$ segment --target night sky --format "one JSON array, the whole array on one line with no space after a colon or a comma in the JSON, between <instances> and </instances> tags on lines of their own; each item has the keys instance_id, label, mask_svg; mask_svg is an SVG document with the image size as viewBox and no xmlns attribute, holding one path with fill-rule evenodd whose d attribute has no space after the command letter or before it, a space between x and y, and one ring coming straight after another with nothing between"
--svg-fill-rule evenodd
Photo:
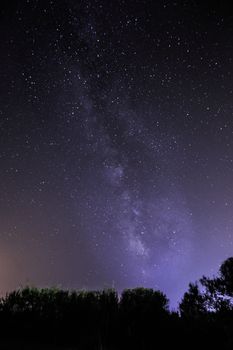
<instances>
[{"instance_id":1,"label":"night sky","mask_svg":"<svg viewBox=\"0 0 233 350\"><path fill-rule=\"evenodd\" d=\"M118 290L139 286L158 288L166 293L174 306L191 282L205 274L211 275L217 272L220 263L233 253L233 17L229 2L202 1L102 0L58 0L13 0L0 3L0 258L0 292L4 293L20 286L28 285L92 289L114 287Z\"/></svg>"}]
</instances>

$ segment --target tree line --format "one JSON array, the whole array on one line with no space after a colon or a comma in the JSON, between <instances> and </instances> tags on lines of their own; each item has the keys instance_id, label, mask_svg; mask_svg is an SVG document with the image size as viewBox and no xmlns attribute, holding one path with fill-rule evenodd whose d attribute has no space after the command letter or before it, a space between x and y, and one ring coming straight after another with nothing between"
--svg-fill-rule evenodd
<instances>
[{"instance_id":1,"label":"tree line","mask_svg":"<svg viewBox=\"0 0 233 350\"><path fill-rule=\"evenodd\" d=\"M213 278L202 277L198 282L190 283L188 290L184 295L181 301L177 312L170 312L169 307L169 302L165 294L156 290L143 288L127 289L119 296L114 289L99 291L67 291L56 289L40 289L28 287L9 293L0 300L0 345L8 342L14 343L27 343L41 345L47 344L52 347L59 347L86 350L136 349L141 350L160 349L159 344L162 344L163 348L178 346L184 350L192 346L210 348L233 349L233 258L229 258L221 265L218 275Z\"/></svg>"}]
</instances>

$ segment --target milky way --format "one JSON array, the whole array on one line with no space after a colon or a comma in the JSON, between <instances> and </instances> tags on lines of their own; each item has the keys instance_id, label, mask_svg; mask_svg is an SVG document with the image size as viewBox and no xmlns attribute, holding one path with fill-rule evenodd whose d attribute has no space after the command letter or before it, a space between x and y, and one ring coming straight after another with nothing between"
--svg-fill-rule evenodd
<instances>
[{"instance_id":1,"label":"milky way","mask_svg":"<svg viewBox=\"0 0 233 350\"><path fill-rule=\"evenodd\" d=\"M233 124L232 81L233 45L233 17L229 8L211 2L187 1L176 2L168 1L45 1L29 0L1 2L0 75L0 129L0 287L2 294L25 283L40 286L60 286L64 288L103 288L114 287L120 291L124 288L139 286L158 288L167 293L173 307L187 288L189 282L194 281L203 274L214 274L224 259L233 254L232 237Z\"/></svg>"}]
</instances>

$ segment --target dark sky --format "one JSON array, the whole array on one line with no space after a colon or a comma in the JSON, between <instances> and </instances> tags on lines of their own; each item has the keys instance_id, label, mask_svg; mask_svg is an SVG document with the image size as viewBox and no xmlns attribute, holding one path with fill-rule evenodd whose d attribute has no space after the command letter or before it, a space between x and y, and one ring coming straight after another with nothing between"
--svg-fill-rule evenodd
<instances>
[{"instance_id":1,"label":"dark sky","mask_svg":"<svg viewBox=\"0 0 233 350\"><path fill-rule=\"evenodd\" d=\"M103 0L80 1L70 0L49 1L39 0L1 1L0 36L0 289L2 293L26 284L41 286L59 286L65 288L102 288L114 286L118 289L139 286L158 288L166 293L174 306L190 283L205 274L211 275L217 272L220 263L227 257L233 255L233 19L230 2L201 1Z\"/></svg>"}]
</instances>

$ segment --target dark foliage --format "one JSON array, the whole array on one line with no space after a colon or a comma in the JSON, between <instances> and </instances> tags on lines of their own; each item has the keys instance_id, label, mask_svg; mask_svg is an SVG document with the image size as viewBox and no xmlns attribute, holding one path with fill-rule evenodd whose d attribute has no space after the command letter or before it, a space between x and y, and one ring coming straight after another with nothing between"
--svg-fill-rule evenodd
<instances>
[{"instance_id":1,"label":"dark foliage","mask_svg":"<svg viewBox=\"0 0 233 350\"><path fill-rule=\"evenodd\" d=\"M228 349L233 349L233 309L232 305L233 291L233 258L229 258L221 265L218 276L213 278L202 277L199 282L189 285L189 289L184 295L179 307L179 313L168 311L168 300L163 293L150 289L140 288L124 290L120 298L115 290L91 291L66 291L55 289L46 289L26 288L12 292L0 300L0 323L1 337L0 344L2 349L21 348L53 349L57 348L70 349L98 349L102 350L121 349L147 350L161 348L173 348L186 349L192 347L207 349L211 348Z\"/></svg>"}]
</instances>

